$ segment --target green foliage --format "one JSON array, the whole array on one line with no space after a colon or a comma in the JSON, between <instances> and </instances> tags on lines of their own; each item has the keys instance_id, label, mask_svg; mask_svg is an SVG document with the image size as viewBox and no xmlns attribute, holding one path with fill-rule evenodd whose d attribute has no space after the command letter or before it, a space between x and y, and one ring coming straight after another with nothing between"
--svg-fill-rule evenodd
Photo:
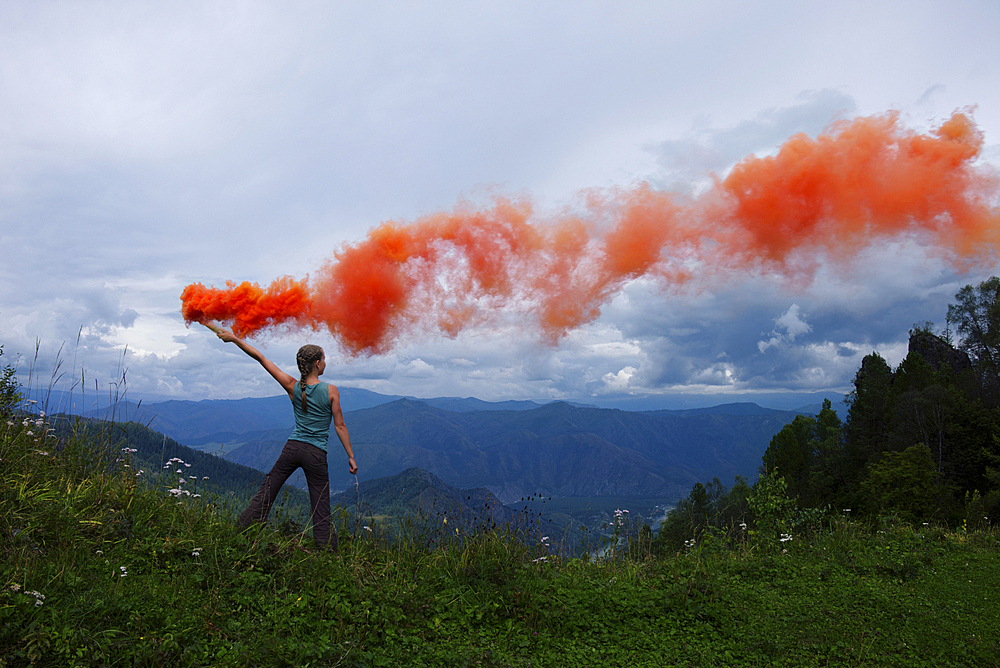
<instances>
[{"instance_id":1,"label":"green foliage","mask_svg":"<svg viewBox=\"0 0 1000 668\"><path fill-rule=\"evenodd\" d=\"M830 503L843 483L846 455L843 438L843 427L829 399L825 399L819 415L815 417L800 415L774 436L763 457L762 472L772 472L777 470L786 482L788 496L803 506L817 506Z\"/></svg>"},{"instance_id":2,"label":"green foliage","mask_svg":"<svg viewBox=\"0 0 1000 668\"><path fill-rule=\"evenodd\" d=\"M860 485L870 510L878 514L894 513L908 523L942 518L943 510L952 491L942 484L928 447L921 443L900 452L885 453L879 460L871 465L867 475Z\"/></svg>"},{"instance_id":3,"label":"green foliage","mask_svg":"<svg viewBox=\"0 0 1000 668\"><path fill-rule=\"evenodd\" d=\"M745 532L749 514L748 501L751 491L745 480L739 477L730 491L716 478L706 485L696 483L688 497L680 500L668 514L651 545L652 551L659 554L675 553L699 543L707 532L720 539L730 536L740 536Z\"/></svg>"},{"instance_id":4,"label":"green foliage","mask_svg":"<svg viewBox=\"0 0 1000 668\"><path fill-rule=\"evenodd\" d=\"M15 376L15 369L9 365L5 365L0 373L0 418L6 420L11 418L22 399L22 395L19 391L19 384ZM3 354L3 346L0 344L0 358Z\"/></svg>"},{"instance_id":5,"label":"green foliage","mask_svg":"<svg viewBox=\"0 0 1000 668\"><path fill-rule=\"evenodd\" d=\"M786 535L797 510L796 501L787 494L787 485L785 479L779 476L777 470L760 475L748 500L748 504L751 509L755 530L760 536L769 541Z\"/></svg>"},{"instance_id":6,"label":"green foliage","mask_svg":"<svg viewBox=\"0 0 1000 668\"><path fill-rule=\"evenodd\" d=\"M958 347L969 355L978 371L993 405L997 404L998 377L1000 370L1000 278L994 276L976 286L968 285L962 288L955 296L959 303L948 305L947 322L950 329L953 325L960 339Z\"/></svg>"},{"instance_id":7,"label":"green foliage","mask_svg":"<svg viewBox=\"0 0 1000 668\"><path fill-rule=\"evenodd\" d=\"M854 381L854 388L845 399L849 409L846 425L846 477L848 481L858 480L867 463L887 448L888 437L892 411L892 370L880 355L873 353L864 358Z\"/></svg>"}]
</instances>

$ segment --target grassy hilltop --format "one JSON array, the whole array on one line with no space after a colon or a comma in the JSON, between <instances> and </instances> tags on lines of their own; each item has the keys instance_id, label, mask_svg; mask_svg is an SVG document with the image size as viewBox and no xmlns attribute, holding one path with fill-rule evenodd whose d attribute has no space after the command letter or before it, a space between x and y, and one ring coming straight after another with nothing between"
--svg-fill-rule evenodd
<instances>
[{"instance_id":1,"label":"grassy hilltop","mask_svg":"<svg viewBox=\"0 0 1000 668\"><path fill-rule=\"evenodd\" d=\"M232 523L234 495L211 492L199 471L176 461L153 476L132 456L128 430L112 424L54 430L47 418L7 410L0 424L0 666L754 666L1000 666L1000 531L987 523L974 531L880 519L858 521L842 510L803 513L787 502L782 481L765 476L751 491L754 513L733 531L707 531L677 552L659 550L649 534L619 514L601 558L573 559L555 539L503 526L455 527L442 522L362 523L345 508L338 515L342 551L334 555L316 552L310 537L283 519L243 536Z\"/></svg>"}]
</instances>

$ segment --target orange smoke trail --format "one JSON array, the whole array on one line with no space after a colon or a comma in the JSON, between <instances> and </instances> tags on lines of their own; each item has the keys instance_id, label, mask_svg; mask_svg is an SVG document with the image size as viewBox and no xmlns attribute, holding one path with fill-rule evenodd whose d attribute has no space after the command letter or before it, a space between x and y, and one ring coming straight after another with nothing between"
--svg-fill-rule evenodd
<instances>
[{"instance_id":1,"label":"orange smoke trail","mask_svg":"<svg viewBox=\"0 0 1000 668\"><path fill-rule=\"evenodd\" d=\"M966 113L957 113L933 132L923 134L904 128L895 112L835 124L814 140L802 134L790 138L773 157L745 159L707 193L689 201L643 184L631 190L590 193L584 214L533 222L530 204L499 198L487 209L460 204L453 212L433 214L409 223L387 222L371 230L364 241L343 247L314 277L299 281L283 276L266 288L245 282L218 289L192 283L182 292L182 312L187 323L214 320L231 323L235 333L245 337L275 326L327 328L350 354L386 353L400 334L422 324L453 337L470 324L489 320L499 308L529 311L550 343L599 316L600 309L631 280L647 275L674 284L689 279L694 271L771 269L791 276L790 258L799 254L842 260L877 240L913 235L948 254L957 265L994 255L1000 221L997 205L998 180L992 171L975 165L983 143L983 136Z\"/></svg>"}]
</instances>

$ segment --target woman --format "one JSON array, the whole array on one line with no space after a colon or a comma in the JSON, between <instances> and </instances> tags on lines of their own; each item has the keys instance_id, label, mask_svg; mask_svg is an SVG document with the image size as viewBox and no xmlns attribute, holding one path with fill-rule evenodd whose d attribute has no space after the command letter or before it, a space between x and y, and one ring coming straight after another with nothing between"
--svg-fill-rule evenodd
<instances>
[{"instance_id":1,"label":"woman","mask_svg":"<svg viewBox=\"0 0 1000 668\"><path fill-rule=\"evenodd\" d=\"M350 474L357 474L357 469L348 432L343 416L338 388L319 380L326 367L324 351L319 346L307 345L299 349L296 359L300 375L299 380L284 372L259 352L229 331L212 327L221 340L235 344L249 356L258 361L288 394L292 401L295 419L295 428L275 464L265 478L258 492L238 519L238 525L242 530L257 522L265 521L282 485L297 468L301 467L305 473L310 497L314 539L319 547L337 551L338 537L335 529L331 529L329 476L327 462L327 444L331 422L347 454Z\"/></svg>"}]
</instances>

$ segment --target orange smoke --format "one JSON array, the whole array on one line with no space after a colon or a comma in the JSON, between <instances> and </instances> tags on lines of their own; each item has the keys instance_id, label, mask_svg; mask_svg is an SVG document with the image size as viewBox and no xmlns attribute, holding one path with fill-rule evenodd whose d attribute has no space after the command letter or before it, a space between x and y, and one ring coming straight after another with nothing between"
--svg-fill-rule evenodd
<instances>
[{"instance_id":1,"label":"orange smoke","mask_svg":"<svg viewBox=\"0 0 1000 668\"><path fill-rule=\"evenodd\" d=\"M276 326L327 328L350 354L385 353L400 334L422 325L453 337L470 324L488 321L502 311L528 313L548 341L555 342L568 331L597 318L600 310L628 281L645 276L675 284L690 278L693 271L770 269L789 274L788 259L799 253L841 260L877 240L913 235L947 253L957 264L993 256L1000 220L997 206L998 182L992 171L974 165L983 144L983 135L966 113L957 113L933 132L922 134L903 127L896 112L835 124L814 140L802 134L791 137L773 157L745 159L703 196L687 200L644 184L630 190L589 193L584 213L535 221L529 203L498 198L487 209L461 204L453 212L433 214L409 223L387 222L371 230L364 241L344 247L312 277L298 281L284 276L265 288L246 282L215 289L198 283L187 286L181 296L186 322L229 322L237 335L248 336Z\"/></svg>"}]
</instances>

